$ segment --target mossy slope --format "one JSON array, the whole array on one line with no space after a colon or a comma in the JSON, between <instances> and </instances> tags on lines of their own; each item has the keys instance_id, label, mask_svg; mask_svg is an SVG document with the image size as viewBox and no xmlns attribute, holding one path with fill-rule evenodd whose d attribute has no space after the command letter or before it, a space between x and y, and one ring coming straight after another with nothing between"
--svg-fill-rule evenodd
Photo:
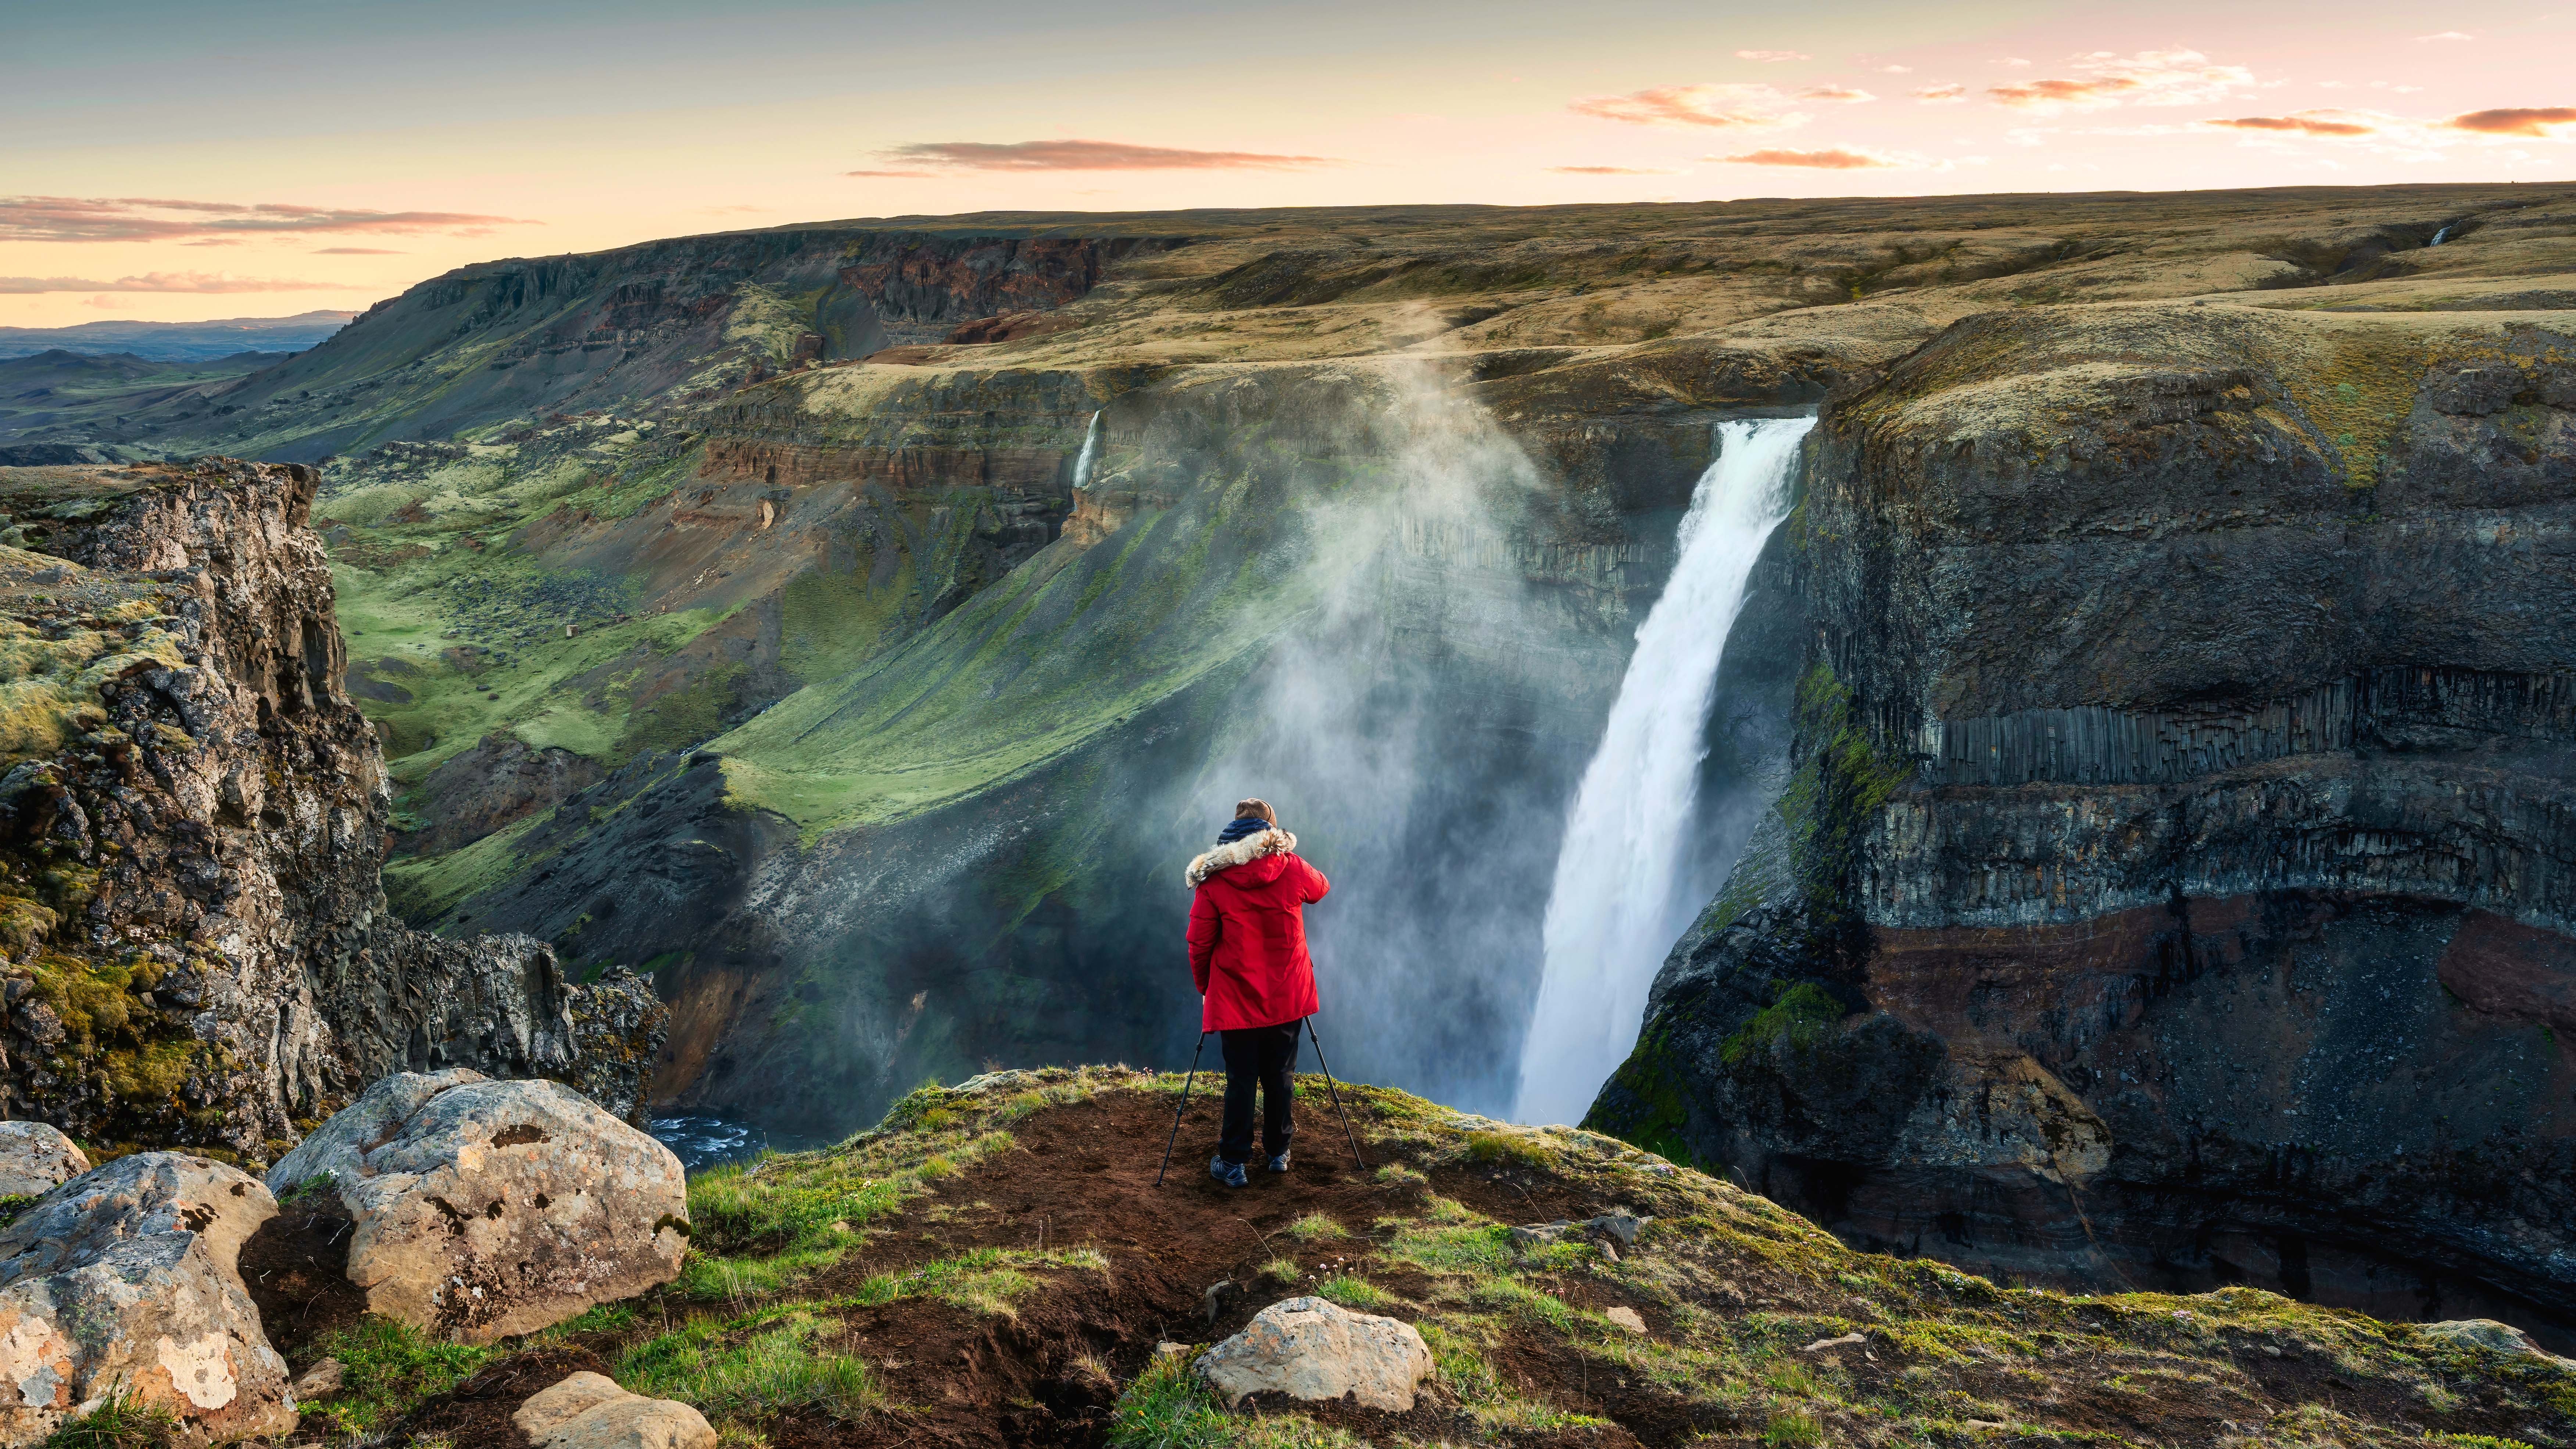
<instances>
[{"instance_id":1,"label":"mossy slope","mask_svg":"<svg viewBox=\"0 0 2576 1449\"><path fill-rule=\"evenodd\" d=\"M1381 1088L1341 1087L1373 1174L1329 1162L1323 1083L1305 1078L1309 1167L1231 1196L1203 1183L1187 1153L1160 1189L1151 1171L1180 1081L1117 1069L1004 1073L907 1096L879 1126L831 1149L702 1174L692 1182L693 1252L681 1282L636 1304L598 1310L530 1345L573 1343L602 1355L629 1387L697 1403L729 1436L889 1445L927 1434L946 1442L1217 1446L1604 1443L1939 1445L2005 1443L2346 1446L2576 1443L2576 1367L2255 1292L2073 1296L2004 1286L1933 1263L1860 1254L1765 1200L1590 1132L1510 1128ZM1415 1412L1400 1416L1286 1404L1230 1415L1186 1371L1192 1354L1270 1301L1306 1292L1413 1323L1433 1349L1437 1370ZM1514 1222L1618 1211L1646 1220L1632 1242L1575 1232L1551 1241L1515 1238ZM1211 1326L1201 1295L1219 1274L1232 1281ZM932 1361L950 1342L981 1345L964 1361Z\"/></svg>"}]
</instances>

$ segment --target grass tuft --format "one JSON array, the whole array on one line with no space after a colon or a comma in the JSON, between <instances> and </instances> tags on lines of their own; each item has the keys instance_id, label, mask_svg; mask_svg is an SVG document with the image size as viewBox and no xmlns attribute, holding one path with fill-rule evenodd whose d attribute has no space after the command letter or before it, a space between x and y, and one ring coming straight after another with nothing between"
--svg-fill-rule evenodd
<instances>
[{"instance_id":1,"label":"grass tuft","mask_svg":"<svg viewBox=\"0 0 2576 1449\"><path fill-rule=\"evenodd\" d=\"M800 1304L728 1320L705 1317L628 1349L618 1360L616 1377L621 1384L647 1396L677 1399L695 1406L713 1420L741 1423L802 1406L845 1421L858 1419L885 1402L871 1370L861 1359L826 1349L816 1342L837 1330L839 1321Z\"/></svg>"},{"instance_id":2,"label":"grass tuft","mask_svg":"<svg viewBox=\"0 0 2576 1449\"><path fill-rule=\"evenodd\" d=\"M1349 1236L1349 1232L1330 1216L1320 1213L1309 1213L1298 1218L1289 1224L1285 1230L1288 1235L1302 1243L1343 1239Z\"/></svg>"},{"instance_id":3,"label":"grass tuft","mask_svg":"<svg viewBox=\"0 0 2576 1449\"><path fill-rule=\"evenodd\" d=\"M1528 1134L1496 1131L1467 1132L1464 1139L1463 1154L1470 1161L1485 1165L1545 1168L1551 1164L1552 1153Z\"/></svg>"},{"instance_id":4,"label":"grass tuft","mask_svg":"<svg viewBox=\"0 0 2576 1449\"><path fill-rule=\"evenodd\" d=\"M168 1449L176 1440L179 1426L176 1415L165 1405L140 1403L123 1387L110 1390L90 1413L59 1425L43 1442L42 1449Z\"/></svg>"},{"instance_id":5,"label":"grass tuft","mask_svg":"<svg viewBox=\"0 0 2576 1449\"><path fill-rule=\"evenodd\" d=\"M1398 1301L1396 1297L1363 1278L1347 1273L1328 1278L1315 1289L1315 1294L1350 1310L1377 1311L1393 1305Z\"/></svg>"},{"instance_id":6,"label":"grass tuft","mask_svg":"<svg viewBox=\"0 0 2576 1449\"><path fill-rule=\"evenodd\" d=\"M353 1327L324 1335L318 1346L324 1355L340 1360L344 1368L343 1388L324 1399L322 1407L353 1434L368 1435L392 1426L425 1399L453 1388L502 1352L494 1348L435 1341L411 1325L371 1314Z\"/></svg>"}]
</instances>

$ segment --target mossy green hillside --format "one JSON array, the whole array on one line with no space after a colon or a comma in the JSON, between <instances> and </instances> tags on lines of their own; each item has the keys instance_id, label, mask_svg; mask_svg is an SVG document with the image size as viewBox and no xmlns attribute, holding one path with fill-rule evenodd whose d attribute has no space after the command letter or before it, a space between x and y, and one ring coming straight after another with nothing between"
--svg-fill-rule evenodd
<instances>
[{"instance_id":1,"label":"mossy green hillside","mask_svg":"<svg viewBox=\"0 0 2576 1449\"><path fill-rule=\"evenodd\" d=\"M1163 1322L1104 1357L1019 1332L985 1338L991 1349L1112 1377L1117 1393L1101 1432L1117 1446L1505 1445L1682 1425L1706 1442L1888 1446L2020 1441L2074 1444L2381 1445L2576 1443L2576 1370L2264 1293L2074 1295L2006 1286L1934 1263L1858 1253L1770 1202L1591 1132L1510 1127L1379 1088L1344 1086L1380 1202L1364 1221L1310 1215L1244 1234L1253 1306L1307 1291L1414 1324L1435 1358L1422 1409L1404 1420L1322 1419L1291 1404L1230 1413L1189 1369L1198 1347L1149 1352L1155 1333L1191 1336L1199 1284L1182 1284ZM897 1268L852 1272L873 1253L975 1220L1032 1155L1086 1150L1057 1124L1077 1106L1170 1103L1179 1078L1097 1068L1006 1073L909 1094L880 1125L838 1146L693 1178L690 1274L641 1304L600 1310L543 1338L599 1351L629 1388L695 1403L729 1435L831 1432L892 1443L929 1411L907 1343L868 1337L877 1310L908 1302L958 1322L1066 1323L1048 1303L1153 1269L1155 1216L1114 1241L939 1250ZM1633 1243L1574 1235L1528 1241L1461 1198L1518 1203L1524 1194L1645 1219ZM1101 1178L1103 1193L1145 1191Z\"/></svg>"}]
</instances>

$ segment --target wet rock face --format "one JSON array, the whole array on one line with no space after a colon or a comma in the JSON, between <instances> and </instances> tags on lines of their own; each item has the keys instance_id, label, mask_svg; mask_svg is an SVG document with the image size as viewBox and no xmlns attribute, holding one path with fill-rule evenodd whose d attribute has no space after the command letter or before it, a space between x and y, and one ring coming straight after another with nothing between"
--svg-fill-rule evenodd
<instances>
[{"instance_id":1,"label":"wet rock face","mask_svg":"<svg viewBox=\"0 0 2576 1449\"><path fill-rule=\"evenodd\" d=\"M1970 321L1826 412L1792 552L1817 635L1796 726L1799 768L1770 827L1661 973L1638 1051L1594 1107L1600 1124L1735 1170L1855 1241L2011 1271L2192 1287L2239 1280L2403 1317L2493 1315L2544 1325L2576 1316L2576 885L2567 874L2576 768L2576 341L2541 327L2436 326L2144 308L2070 317L1998 316Z\"/></svg>"},{"instance_id":2,"label":"wet rock face","mask_svg":"<svg viewBox=\"0 0 2576 1449\"><path fill-rule=\"evenodd\" d=\"M494 1082L466 1069L427 1074L399 1073L377 1083L270 1170L271 1187L280 1194L334 1195L353 1222L347 1276L367 1293L368 1309L462 1341L480 1343L552 1326L598 1304L631 1297L677 1276L688 1233L682 1167L669 1149L557 1082Z\"/></svg>"},{"instance_id":3,"label":"wet rock face","mask_svg":"<svg viewBox=\"0 0 2576 1449\"><path fill-rule=\"evenodd\" d=\"M38 1443L81 1405L120 1385L143 1404L166 1408L191 1429L219 1441L285 1433L297 1423L282 1358L271 1347L236 1267L241 1246L278 1208L264 1185L234 1168L177 1153L144 1153L119 1159L52 1192L0 1231L0 1444Z\"/></svg>"},{"instance_id":4,"label":"wet rock face","mask_svg":"<svg viewBox=\"0 0 2576 1449\"><path fill-rule=\"evenodd\" d=\"M315 478L308 468L211 460L191 466L0 471L0 495L29 551L0 549L0 626L43 661L0 737L0 997L8 1115L41 1118L92 1140L203 1144L264 1163L370 1079L408 1065L463 1061L498 1073L566 1075L650 1055L650 995L625 979L587 988L559 982L548 949L523 937L441 942L389 918L378 879L390 806L376 736L340 688L346 665L320 542L307 525ZM636 1086L607 1070L611 1097L632 1102Z\"/></svg>"}]
</instances>

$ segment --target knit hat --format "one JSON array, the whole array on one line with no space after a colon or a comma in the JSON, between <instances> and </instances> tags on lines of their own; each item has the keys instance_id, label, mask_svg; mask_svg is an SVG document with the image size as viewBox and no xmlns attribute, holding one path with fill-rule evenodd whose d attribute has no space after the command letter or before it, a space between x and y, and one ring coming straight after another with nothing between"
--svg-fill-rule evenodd
<instances>
[{"instance_id":1,"label":"knit hat","mask_svg":"<svg viewBox=\"0 0 2576 1449\"><path fill-rule=\"evenodd\" d=\"M1274 828L1272 822L1258 817L1238 817L1223 828L1218 838L1218 845L1230 844L1239 840Z\"/></svg>"}]
</instances>

